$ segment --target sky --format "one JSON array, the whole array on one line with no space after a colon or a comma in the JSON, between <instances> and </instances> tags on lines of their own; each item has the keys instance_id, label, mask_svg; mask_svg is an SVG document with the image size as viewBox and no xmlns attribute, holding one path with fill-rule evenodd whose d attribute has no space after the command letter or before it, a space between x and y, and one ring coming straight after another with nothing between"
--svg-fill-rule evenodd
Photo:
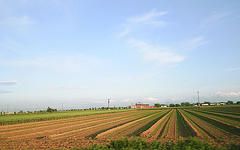
<instances>
[{"instance_id":1,"label":"sky","mask_svg":"<svg viewBox=\"0 0 240 150\"><path fill-rule=\"evenodd\" d=\"M0 0L0 110L42 109L48 106L59 108L72 108L101 107L107 105L107 99L111 98L110 106L127 106L137 102L150 103L179 103L183 101L196 102L197 91L200 90L200 101L240 100L240 9L240 0L197 0L193 1L185 0L172 0L168 1L160 0L121 0L117 1L107 0L91 0L87 1L79 0L11 0Z\"/></svg>"}]
</instances>

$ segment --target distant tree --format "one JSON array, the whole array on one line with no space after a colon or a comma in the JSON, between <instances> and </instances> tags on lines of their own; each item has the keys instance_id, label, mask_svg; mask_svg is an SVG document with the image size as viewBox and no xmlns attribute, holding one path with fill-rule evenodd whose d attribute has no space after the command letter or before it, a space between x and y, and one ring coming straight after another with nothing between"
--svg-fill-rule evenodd
<instances>
[{"instance_id":1,"label":"distant tree","mask_svg":"<svg viewBox=\"0 0 240 150\"><path fill-rule=\"evenodd\" d=\"M190 106L192 105L188 102L183 102L182 101L181 106Z\"/></svg>"},{"instance_id":2,"label":"distant tree","mask_svg":"<svg viewBox=\"0 0 240 150\"><path fill-rule=\"evenodd\" d=\"M233 103L233 101L227 101L226 104L228 105L232 105Z\"/></svg>"},{"instance_id":3,"label":"distant tree","mask_svg":"<svg viewBox=\"0 0 240 150\"><path fill-rule=\"evenodd\" d=\"M236 104L240 105L240 101L237 101Z\"/></svg>"},{"instance_id":4,"label":"distant tree","mask_svg":"<svg viewBox=\"0 0 240 150\"><path fill-rule=\"evenodd\" d=\"M58 110L56 109L55 109L48 107L47 110L47 112L54 112Z\"/></svg>"},{"instance_id":5,"label":"distant tree","mask_svg":"<svg viewBox=\"0 0 240 150\"><path fill-rule=\"evenodd\" d=\"M179 104L175 104L175 107L180 107L182 105Z\"/></svg>"},{"instance_id":6,"label":"distant tree","mask_svg":"<svg viewBox=\"0 0 240 150\"><path fill-rule=\"evenodd\" d=\"M169 104L169 107L175 107L175 104Z\"/></svg>"},{"instance_id":7,"label":"distant tree","mask_svg":"<svg viewBox=\"0 0 240 150\"><path fill-rule=\"evenodd\" d=\"M161 107L161 104L157 103L153 105L156 107Z\"/></svg>"},{"instance_id":8,"label":"distant tree","mask_svg":"<svg viewBox=\"0 0 240 150\"><path fill-rule=\"evenodd\" d=\"M21 110L17 113L21 114L24 113L23 110Z\"/></svg>"}]
</instances>

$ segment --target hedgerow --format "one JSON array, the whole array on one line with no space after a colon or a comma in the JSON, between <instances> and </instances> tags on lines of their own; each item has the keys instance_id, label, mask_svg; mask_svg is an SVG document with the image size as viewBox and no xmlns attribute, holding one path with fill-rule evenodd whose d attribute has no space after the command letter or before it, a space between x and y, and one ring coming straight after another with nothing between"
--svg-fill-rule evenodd
<instances>
[{"instance_id":1,"label":"hedgerow","mask_svg":"<svg viewBox=\"0 0 240 150\"><path fill-rule=\"evenodd\" d=\"M204 142L199 140L195 138L190 138L186 140L176 142L169 141L165 143L161 143L158 141L148 142L140 138L128 139L125 138L120 140L112 141L109 144L105 145L94 145L88 148L84 149L85 150L238 150L240 149L240 145L227 145L224 147L217 147Z\"/></svg>"}]
</instances>

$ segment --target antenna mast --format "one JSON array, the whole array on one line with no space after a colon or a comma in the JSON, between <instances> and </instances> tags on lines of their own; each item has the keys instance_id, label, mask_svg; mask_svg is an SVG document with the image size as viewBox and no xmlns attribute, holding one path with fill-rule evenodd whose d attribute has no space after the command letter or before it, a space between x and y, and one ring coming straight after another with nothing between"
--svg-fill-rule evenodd
<instances>
[{"instance_id":1,"label":"antenna mast","mask_svg":"<svg viewBox=\"0 0 240 150\"><path fill-rule=\"evenodd\" d=\"M199 95L199 91L197 91L198 101L198 106L200 106L200 102Z\"/></svg>"},{"instance_id":2,"label":"antenna mast","mask_svg":"<svg viewBox=\"0 0 240 150\"><path fill-rule=\"evenodd\" d=\"M110 99L109 97L108 100L108 108L109 110Z\"/></svg>"}]
</instances>

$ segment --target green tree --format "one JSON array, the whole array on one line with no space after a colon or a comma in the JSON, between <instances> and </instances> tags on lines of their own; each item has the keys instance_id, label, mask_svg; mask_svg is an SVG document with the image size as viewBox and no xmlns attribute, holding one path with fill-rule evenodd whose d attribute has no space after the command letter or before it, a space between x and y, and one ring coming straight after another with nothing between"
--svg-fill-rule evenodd
<instances>
[{"instance_id":1,"label":"green tree","mask_svg":"<svg viewBox=\"0 0 240 150\"><path fill-rule=\"evenodd\" d=\"M153 105L156 107L161 107L161 104L157 103Z\"/></svg>"},{"instance_id":2,"label":"green tree","mask_svg":"<svg viewBox=\"0 0 240 150\"><path fill-rule=\"evenodd\" d=\"M47 110L47 112L54 112L58 110L56 109L55 109L48 107Z\"/></svg>"},{"instance_id":3,"label":"green tree","mask_svg":"<svg viewBox=\"0 0 240 150\"><path fill-rule=\"evenodd\" d=\"M227 101L226 105L227 104L228 105L232 105L233 103L233 101Z\"/></svg>"},{"instance_id":4,"label":"green tree","mask_svg":"<svg viewBox=\"0 0 240 150\"><path fill-rule=\"evenodd\" d=\"M192 105L188 102L183 102L182 101L181 106L190 106Z\"/></svg>"},{"instance_id":5,"label":"green tree","mask_svg":"<svg viewBox=\"0 0 240 150\"><path fill-rule=\"evenodd\" d=\"M182 105L179 104L175 104L175 107L180 107Z\"/></svg>"}]
</instances>

